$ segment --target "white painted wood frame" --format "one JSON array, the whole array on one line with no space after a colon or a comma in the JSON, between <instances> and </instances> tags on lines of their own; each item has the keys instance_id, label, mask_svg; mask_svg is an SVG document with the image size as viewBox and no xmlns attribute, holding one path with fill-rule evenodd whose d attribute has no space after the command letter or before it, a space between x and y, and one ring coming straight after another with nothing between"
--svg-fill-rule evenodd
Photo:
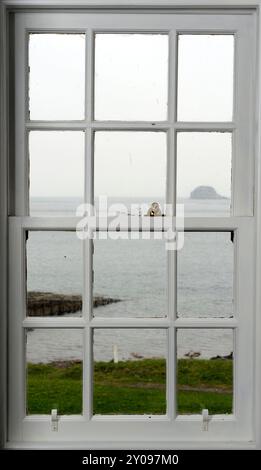
<instances>
[{"instance_id":1,"label":"white painted wood frame","mask_svg":"<svg viewBox=\"0 0 261 470\"><path fill-rule=\"evenodd\" d=\"M220 11L217 16L209 11L169 12L130 11L122 12L104 11L83 12L72 15L65 12L19 13L15 19L16 105L15 128L16 135L15 182L15 208L9 219L9 413L8 440L11 446L25 445L62 446L67 442L73 446L110 447L163 448L190 446L251 446L255 440L254 407L255 381L254 373L255 359L254 340L255 312L255 258L256 216L254 204L254 183L255 153L254 130L255 118L254 109L256 42L256 16L254 10L227 12ZM28 215L28 155L27 140L28 132L34 129L41 130L83 130L86 136L85 187L85 201L91 203L93 199L93 136L96 130L123 130L166 131L168 146L168 167L167 200L175 205L176 178L175 174L176 138L177 131L212 131L231 132L233 136L233 163L232 210L231 217L221 218L186 218L184 229L198 231L235 231L235 314L233 319L176 319L176 254L169 253L168 258L169 313L167 318L157 319L102 319L92 318L91 304L92 252L90 241L82 242L86 263L83 318L26 318L25 303L25 230L75 230L78 218L34 218ZM93 120L93 38L96 31L165 33L169 35L169 115L167 122L97 122ZM93 416L91 395L92 359L92 331L94 327L141 328L162 328L168 330L168 362L167 387L168 407L166 416ZM24 329L28 327L51 328L80 328L84 333L84 355L86 366L84 378L83 416L61 416L58 434L51 431L50 416L25 416L25 378ZM235 371L234 390L234 413L230 416L214 416L210 424L208 433L202 432L202 416L176 416L174 395L175 371L176 329L181 328L230 328L234 330ZM29 31L63 31L86 32L87 55L86 115L84 121L41 122L28 120L27 77L27 39ZM199 33L234 33L236 39L234 117L231 123L185 123L176 121L176 72L177 36L178 32Z\"/></svg>"}]
</instances>

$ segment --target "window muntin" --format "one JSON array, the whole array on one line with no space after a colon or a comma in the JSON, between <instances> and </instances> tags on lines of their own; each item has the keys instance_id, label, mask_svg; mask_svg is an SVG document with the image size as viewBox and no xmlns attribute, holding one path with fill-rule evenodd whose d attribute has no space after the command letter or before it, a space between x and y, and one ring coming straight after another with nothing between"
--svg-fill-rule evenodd
<instances>
[{"instance_id":1,"label":"window muntin","mask_svg":"<svg viewBox=\"0 0 261 470\"><path fill-rule=\"evenodd\" d=\"M251 47L245 46L253 43L252 15L229 16L225 31L236 33L238 42L236 50L236 75L238 82L235 99L237 119L235 123L181 123L174 119L176 113L175 98L175 87L170 85L169 92L168 121L163 124L152 121L111 123L93 121L92 108L86 107L87 117L84 126L86 133L85 199L92 202L93 194L93 137L95 131L106 130L141 130L166 131L168 140L167 159L167 200L175 203L175 164L176 148L175 144L177 132L184 131L194 131L231 132L233 136L233 159L236 159L237 165L232 165L232 211L230 217L187 218L185 222L186 229L194 231L213 229L235 231L236 247L236 319L215 319L214 323L208 319L176 319L176 301L173 280L175 276L175 254L168 254L168 288L170 319L160 319L162 328L167 330L168 361L167 372L167 420L171 422L172 435L173 439L198 439L201 431L201 415L193 419L176 416L174 394L176 377L174 373L175 367L170 369L169 364L175 362L175 330L183 327L212 329L214 324L219 329L230 327L234 330L236 341L235 360L235 404L234 415L228 419L214 416L211 422L214 440L219 440L220 433L215 432L221 425L223 440L231 437L247 439L251 434L251 393L246 395L243 384L252 384L252 370L247 366L251 361L251 352L245 346L247 337L251 344L252 320L251 314L246 320L245 311L253 312L252 280L253 250L249 253L249 259L245 259L244 270L238 259L239 253L243 254L253 236L253 218L238 217L253 214L253 204L250 188L252 165L250 156L246 148L250 141L252 117L251 98L251 87L245 86L249 79L252 68ZM139 429L134 415L129 421L125 416L120 416L118 420L126 422L126 427L110 417L93 417L91 394L85 393L83 397L83 414L86 433L92 432L92 438L100 438L92 424L99 430L103 429L108 418L110 432L118 441L123 437L134 440L143 439L149 418L154 439L155 433L163 439L169 440L169 425L166 429L165 418L155 419L146 415L139 417ZM199 15L195 21L196 16L178 15L150 15L146 14L140 17L146 32L150 22L150 32L155 28L168 32L171 51L174 52L179 30L224 30L225 15ZM153 319L102 319L91 318L91 302L87 303L83 319L59 319L59 327L63 329L75 325L84 331L85 339L84 345L85 377L83 386L91 389L92 359L90 352L92 347L92 333L96 327L139 328L153 328ZM13 234L15 239L19 241L19 246L23 247L24 231L40 226L50 229L50 220L45 218L40 220L23 218L28 214L27 205L27 173L23 172L23 176L17 179L17 194L15 208L16 215L22 216L22 220L14 222ZM17 363L23 365L23 347L20 341L20 328L50 326L49 320L29 318L17 325L12 322L18 343L19 357ZM23 414L23 389L16 376L9 381L12 389L20 390L19 400L13 408L11 423L18 422ZM85 253L88 267L85 284L85 297L90 299L92 273L92 243L85 242ZM25 124L28 130L39 127L55 128L61 126L75 129L81 125L72 121L65 124L54 121L50 123L35 123L27 121ZM63 227L75 229L75 220L56 217L51 224L52 229L59 230ZM116 27L118 19L104 15L95 25L99 24L100 29ZM86 86L87 102L92 103L92 68L87 68ZM69 421L67 437L74 427L74 438L78 439L82 434L73 416ZM24 437L34 439L31 420L26 418L22 425L25 432ZM37 19L27 18L23 24L21 30L40 27ZM138 25L129 17L120 24L132 33ZM17 108L17 123L24 127L25 105ZM172 80L175 76L175 53L170 54L169 75ZM80 15L77 19L77 26L83 28L83 24L92 28L92 22L88 23L88 16ZM44 435L50 437L49 415L40 426ZM68 19L63 18L57 25L57 29L72 26L72 18ZM87 33L87 44L90 52L93 46L93 30ZM15 300L11 298L11 311L20 318ZM18 431L11 424L10 435L17 436ZM25 156L22 150L20 157L20 170ZM18 87L25 89L23 79ZM23 260L20 251L17 262ZM244 282L246 272L248 279L247 285ZM22 270L17 272L22 279ZM11 352L11 363L15 362ZM248 70L248 79L246 75L244 70ZM244 54L244 50L248 50L248 55ZM22 65L27 63L21 59ZM170 20L172 25L170 33ZM238 288L244 285L244 289ZM246 30L250 33L245 35Z\"/></svg>"}]
</instances>

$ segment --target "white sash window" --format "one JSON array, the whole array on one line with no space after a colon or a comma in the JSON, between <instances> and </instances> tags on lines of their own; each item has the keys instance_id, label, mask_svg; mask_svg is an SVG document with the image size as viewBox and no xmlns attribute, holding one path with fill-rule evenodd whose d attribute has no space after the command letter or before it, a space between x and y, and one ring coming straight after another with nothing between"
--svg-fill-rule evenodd
<instances>
[{"instance_id":1,"label":"white sash window","mask_svg":"<svg viewBox=\"0 0 261 470\"><path fill-rule=\"evenodd\" d=\"M14 68L15 77L14 162L10 175L12 197L10 206L9 235L9 390L8 442L70 444L74 445L167 448L199 443L206 444L246 443L254 440L254 410L255 242L256 210L254 195L254 175L255 161L254 128L256 19L254 11L188 11L114 10L18 12L14 14ZM93 203L95 198L104 194L115 198L116 174L123 202L130 197L149 196L152 190L175 209L177 203L185 201L185 245L181 251L166 251L157 246L149 275L139 268L149 258L150 243L165 243L157 240L142 240L144 260L135 263L136 240L125 241L107 240L77 240L75 232L80 217L35 210L34 195L74 196L74 189L82 202ZM158 409L144 405L138 413L116 401L115 411L107 404L96 365L103 360L111 364L99 346L116 360L122 349L135 336L137 344L136 362L156 356L163 362L162 370L165 375L158 385L165 397ZM188 385L195 394L195 412L184 405L186 384L180 383L182 359L199 351L204 361L204 345L212 343L213 356L229 354L231 359L219 359L233 376L223 395L226 404L212 410L210 401L200 401L197 382ZM123 302L112 304L108 314L99 313L93 306L93 296L99 279L111 288L123 287L121 276L129 269L135 270L143 283L146 276L156 275L157 301L145 315L138 290L134 292L136 311ZM70 360L71 341L79 353L78 364L82 369L81 385L70 393L80 395L78 409L60 402L59 395L55 395L55 378L46 383L46 394L35 398L33 373L37 374L36 363L47 373L48 356L51 363ZM82 305L80 315L30 315L28 291L52 292L52 276L62 277L64 284L62 294L73 294L77 275L80 280ZM225 199L218 199L223 209L217 212L213 200L198 211L190 211L189 194L200 186L214 187ZM119 265L111 266L104 255L111 250L118 250ZM143 384L146 401L152 391L146 371ZM192 277L195 292L189 307L186 296ZM201 411L207 407L210 417L205 431ZM61 357L51 356L52 348L61 341ZM57 430L53 431L52 410L58 408ZM70 266L70 258L77 252L77 274ZM50 284L39 277L47 264L48 279ZM220 283L213 292L210 275ZM225 261L215 265L218 250ZM186 265L186 260L197 245L203 248L195 251ZM47 405L39 412L35 401ZM42 350L34 362L33 351ZM135 400L128 389L127 401ZM217 348L222 340L226 346Z\"/></svg>"}]
</instances>

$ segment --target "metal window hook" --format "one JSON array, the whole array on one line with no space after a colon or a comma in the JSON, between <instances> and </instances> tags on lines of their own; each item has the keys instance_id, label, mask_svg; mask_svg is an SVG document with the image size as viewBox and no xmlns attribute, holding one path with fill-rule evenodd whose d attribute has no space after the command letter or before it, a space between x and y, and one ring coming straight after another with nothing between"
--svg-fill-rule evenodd
<instances>
[{"instance_id":1,"label":"metal window hook","mask_svg":"<svg viewBox=\"0 0 261 470\"><path fill-rule=\"evenodd\" d=\"M202 431L208 431L208 429L210 418L208 409L202 409Z\"/></svg>"}]
</instances>

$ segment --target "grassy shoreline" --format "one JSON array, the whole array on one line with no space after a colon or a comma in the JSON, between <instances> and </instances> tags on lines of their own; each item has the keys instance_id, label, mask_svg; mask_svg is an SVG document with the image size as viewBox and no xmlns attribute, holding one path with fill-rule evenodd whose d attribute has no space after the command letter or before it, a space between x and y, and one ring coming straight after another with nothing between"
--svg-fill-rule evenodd
<instances>
[{"instance_id":1,"label":"grassy shoreline","mask_svg":"<svg viewBox=\"0 0 261 470\"><path fill-rule=\"evenodd\" d=\"M148 359L121 361L116 364L112 362L94 362L94 381L93 406L95 414L166 414L166 363L164 359L152 358ZM233 360L212 359L179 359L177 377L178 388L177 401L178 412L182 414L201 413L202 408L208 408L211 414L232 413L233 364ZM29 414L50 414L50 410L57 407L60 414L80 414L82 410L82 364L78 361L65 361L45 364L28 364L27 373L27 410Z\"/></svg>"}]
</instances>

